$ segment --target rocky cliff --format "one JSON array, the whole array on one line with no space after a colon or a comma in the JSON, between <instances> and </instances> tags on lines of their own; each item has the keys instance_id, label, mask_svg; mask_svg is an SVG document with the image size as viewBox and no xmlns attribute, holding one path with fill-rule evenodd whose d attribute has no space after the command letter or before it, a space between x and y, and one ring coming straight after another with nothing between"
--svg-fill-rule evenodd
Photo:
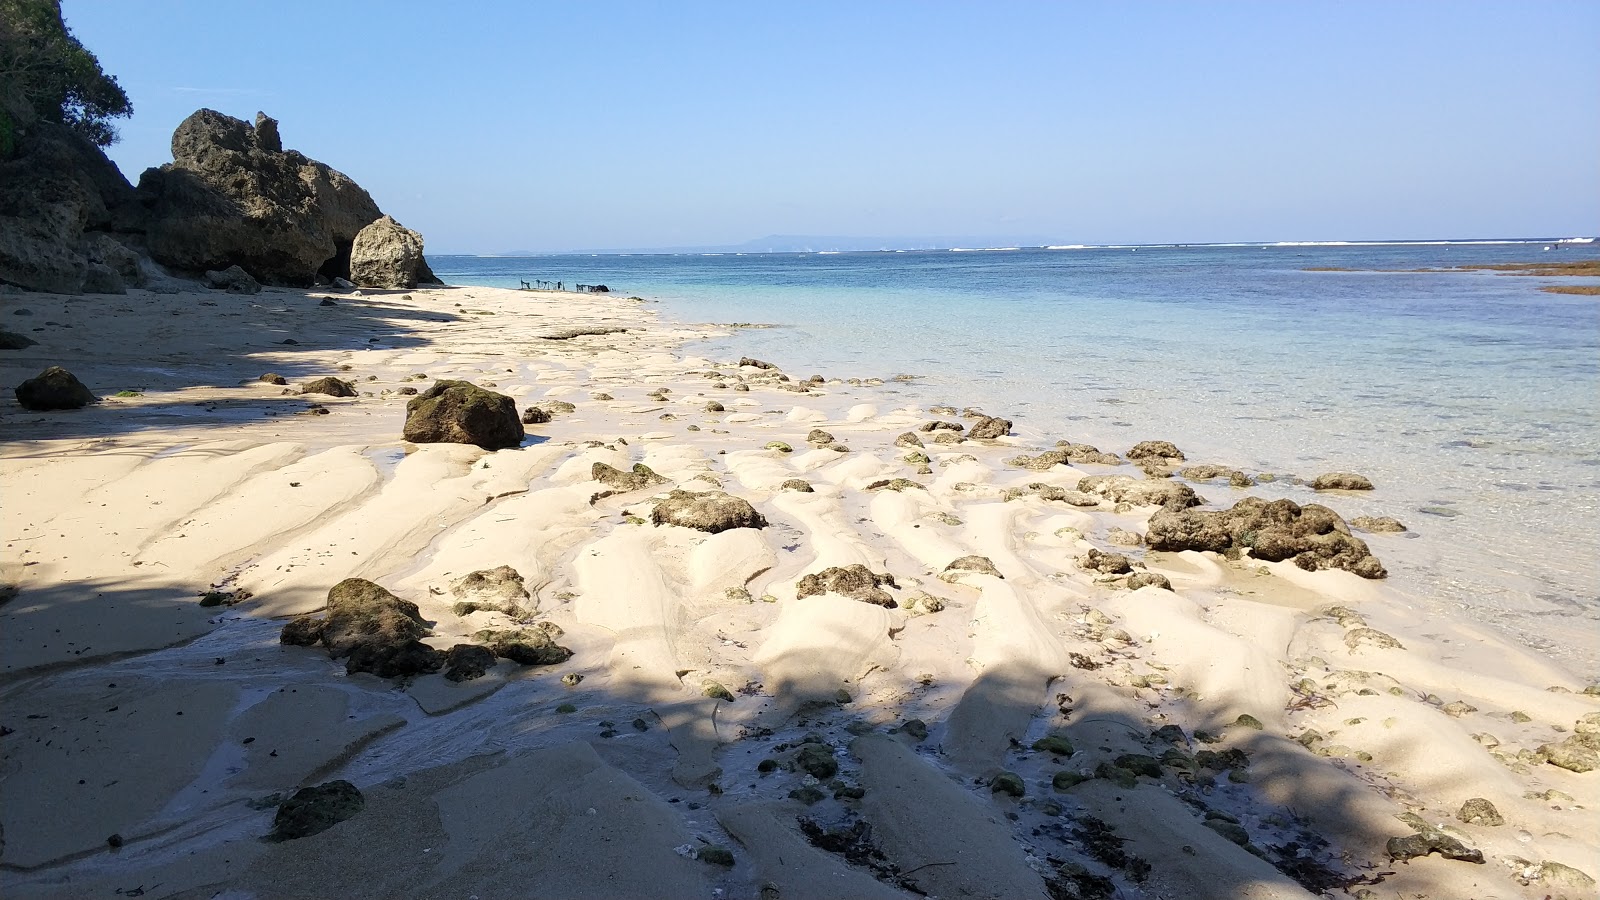
<instances>
[{"instance_id":1,"label":"rocky cliff","mask_svg":"<svg viewBox=\"0 0 1600 900\"><path fill-rule=\"evenodd\" d=\"M260 113L253 124L204 108L184 120L173 133L171 163L144 171L135 190L98 147L58 126L30 121L11 158L0 162L0 281L32 290L66 293L118 292L146 277L141 256L184 276L237 266L264 283L304 286L341 277L372 287L404 287L437 282L422 255L422 237L386 217L366 191L343 173L282 145L276 121ZM360 243L365 254L352 271L352 249ZM364 241L356 240L369 226L376 226Z\"/></svg>"}]
</instances>

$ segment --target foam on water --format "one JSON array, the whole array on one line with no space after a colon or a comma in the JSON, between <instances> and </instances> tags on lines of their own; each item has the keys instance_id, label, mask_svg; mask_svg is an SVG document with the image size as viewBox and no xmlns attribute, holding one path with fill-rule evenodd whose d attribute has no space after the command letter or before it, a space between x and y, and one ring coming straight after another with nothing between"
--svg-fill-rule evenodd
<instances>
[{"instance_id":1,"label":"foam on water","mask_svg":"<svg viewBox=\"0 0 1600 900\"><path fill-rule=\"evenodd\" d=\"M1393 515L1414 529L1413 539L1367 536L1392 571L1391 585L1428 609L1490 623L1593 677L1600 668L1600 544L1593 529L1600 503L1600 307L1595 297L1542 293L1551 279L1481 273L1392 271L1548 259L1542 240L1499 243L1427 242L1349 245L1083 249L1074 252L766 254L742 256L579 256L508 260L441 257L434 268L448 282L515 287L522 277L607 284L615 291L660 299L668 317L691 321L773 322L790 328L740 331L694 351L714 357L762 356L799 375L922 376L894 389L905 402L974 405L1016 419L1018 433L1046 444L1065 437L1121 452L1143 439L1173 439L1193 460L1306 478L1331 469L1362 472L1379 485L1371 496L1320 496L1282 480L1253 493L1328 503L1346 516ZM1559 251L1562 262L1600 258L1593 245L1568 244ZM1209 484L1199 491L1214 503L1231 504L1241 492ZM1314 266L1386 271L1309 272Z\"/></svg>"}]
</instances>

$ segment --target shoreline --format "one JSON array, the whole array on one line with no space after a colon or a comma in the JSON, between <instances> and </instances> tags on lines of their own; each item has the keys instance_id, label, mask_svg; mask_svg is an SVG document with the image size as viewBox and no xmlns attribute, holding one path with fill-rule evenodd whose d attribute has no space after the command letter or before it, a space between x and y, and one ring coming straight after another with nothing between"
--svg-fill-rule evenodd
<instances>
[{"instance_id":1,"label":"shoreline","mask_svg":"<svg viewBox=\"0 0 1600 900\"><path fill-rule=\"evenodd\" d=\"M1076 871L1041 860L1058 856L1136 896L1203 883L1217 896L1304 896L1275 847L1322 837L1335 856L1312 856L1341 877L1392 869L1379 890L1525 897L1582 887L1545 861L1582 868L1600 845L1576 836L1600 797L1593 779L1535 759L1600 708L1575 677L1478 628L1409 609L1380 581L1193 552L1157 553L1110 539L1146 528L1152 507L1077 506L1007 489L1138 470L1097 465L1026 472L1002 460L1044 448L1020 437L937 445L925 431L929 473L920 477L894 438L940 416L906 406L894 383L851 385L832 376L800 393L768 371L684 355L718 331L675 323L623 297L571 294L529 305L526 291L459 287L353 295L269 289L250 298L210 292L116 298L6 295L4 311L31 306L41 346L0 356L7 384L58 361L102 394L144 389L79 412L31 414L4 406L7 544L0 574L22 592L3 606L4 872L8 896L57 896L158 881L169 894L209 885L253 896L380 896L399 885L506 890L535 875L552 896L581 895L603 874L613 895L753 894L770 881L792 898L832 877L862 895L903 896L893 877L933 894L996 886L1022 897ZM440 649L515 620L498 611L455 614L451 582L468 572L510 564L524 577L536 618L558 625L571 662L525 668L502 660L483 678L457 684L422 675L404 689L275 640L282 617L317 610L340 578L367 577L421 607ZM511 452L399 441L405 394L440 376L466 378L517 400L572 402ZM335 777L349 778L368 796L366 811L315 837L262 846L272 813L261 797ZM748 498L771 524L712 534L646 522L651 496L675 487ZM897 875L881 878L805 841L800 816L831 825L865 820ZM1482 849L1489 866L1428 857L1391 864L1386 841L1420 830L1393 817L1409 813ZM801 576L856 564L897 577L889 608L834 593L797 597ZM1173 584L1130 591L1077 565L1087 549L1128 553ZM350 379L374 397L313 398L249 380L273 370L294 384L327 374ZM640 461L667 479L657 487L596 498L595 462L625 471ZM1080 832L1089 815L1123 838L1148 869L1099 859ZM1462 824L1452 816L1469 797L1489 798L1509 825ZM826 747L835 775L784 771L806 747ZM998 574L943 573L952 559L985 556ZM206 590L250 593L238 605L199 607ZM1029 748L1058 732L1076 747L1070 756ZM812 428L828 430L848 451L806 446ZM1195 762L1203 750L1240 752L1219 769ZM1118 763L1131 755L1158 761L1154 778ZM87 762L114 786L75 785ZM549 340L567 327L630 330ZM940 843L951 824L966 828L968 847ZM732 868L709 862L708 846L732 850ZM733 703L705 696L706 680L724 686ZM867 490L897 477L921 487ZM415 835L373 844L404 823ZM1384 535L1364 536L1382 558Z\"/></svg>"}]
</instances>

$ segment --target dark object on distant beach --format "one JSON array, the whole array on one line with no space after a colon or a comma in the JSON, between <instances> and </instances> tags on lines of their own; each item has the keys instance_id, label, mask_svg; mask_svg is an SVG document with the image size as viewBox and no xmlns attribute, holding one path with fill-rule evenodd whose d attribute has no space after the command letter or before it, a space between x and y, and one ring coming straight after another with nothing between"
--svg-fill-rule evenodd
<instances>
[{"instance_id":1,"label":"dark object on distant beach","mask_svg":"<svg viewBox=\"0 0 1600 900\"><path fill-rule=\"evenodd\" d=\"M403 433L404 439L417 443L452 443L473 444L488 450L518 447L526 436L513 401L510 397L478 387L466 381L441 380L407 403L407 414Z\"/></svg>"},{"instance_id":2,"label":"dark object on distant beach","mask_svg":"<svg viewBox=\"0 0 1600 900\"><path fill-rule=\"evenodd\" d=\"M747 501L720 491L693 492L675 489L666 497L657 503L652 511L652 520L655 525L675 525L715 534L734 528L764 528L768 522Z\"/></svg>"},{"instance_id":3,"label":"dark object on distant beach","mask_svg":"<svg viewBox=\"0 0 1600 900\"><path fill-rule=\"evenodd\" d=\"M27 336L12 332L0 330L0 350L14 350L23 349L30 346L34 346L38 343Z\"/></svg>"},{"instance_id":4,"label":"dark object on distant beach","mask_svg":"<svg viewBox=\"0 0 1600 900\"><path fill-rule=\"evenodd\" d=\"M213 289L224 289L229 293L249 295L259 293L261 289L260 283L240 266L234 264L223 270L210 270L205 272L205 283Z\"/></svg>"},{"instance_id":5,"label":"dark object on distant beach","mask_svg":"<svg viewBox=\"0 0 1600 900\"><path fill-rule=\"evenodd\" d=\"M364 798L354 785L344 780L337 780L298 790L280 806L274 820L274 827L270 839L276 841L294 840L320 833L357 814L364 808Z\"/></svg>"},{"instance_id":6,"label":"dark object on distant beach","mask_svg":"<svg viewBox=\"0 0 1600 900\"><path fill-rule=\"evenodd\" d=\"M993 439L1003 437L1009 434L1013 424L1010 420L1002 418L985 416L972 425L967 437L974 439Z\"/></svg>"},{"instance_id":7,"label":"dark object on distant beach","mask_svg":"<svg viewBox=\"0 0 1600 900\"><path fill-rule=\"evenodd\" d=\"M259 381L268 384L282 386L287 384L286 379L281 375L274 373L266 373L259 377Z\"/></svg>"},{"instance_id":8,"label":"dark object on distant beach","mask_svg":"<svg viewBox=\"0 0 1600 900\"><path fill-rule=\"evenodd\" d=\"M39 411L74 409L82 408L98 399L72 373L58 366L51 366L39 375L24 381L15 388L14 393L18 401L25 409Z\"/></svg>"},{"instance_id":9,"label":"dark object on distant beach","mask_svg":"<svg viewBox=\"0 0 1600 900\"><path fill-rule=\"evenodd\" d=\"M629 330L625 327L603 326L596 326L592 327L577 327L562 329L537 336L543 339L562 341L585 336L600 336L618 333L625 333Z\"/></svg>"},{"instance_id":10,"label":"dark object on distant beach","mask_svg":"<svg viewBox=\"0 0 1600 900\"><path fill-rule=\"evenodd\" d=\"M1315 503L1302 507L1286 498L1269 502L1249 496L1225 511L1201 511L1167 506L1150 517L1146 540L1150 549L1160 551L1194 550L1219 552L1248 549L1255 558L1270 561L1292 559L1297 567L1309 571L1339 568L1372 580L1386 577L1386 570L1363 541L1352 536L1345 521L1333 510Z\"/></svg>"},{"instance_id":11,"label":"dark object on distant beach","mask_svg":"<svg viewBox=\"0 0 1600 900\"><path fill-rule=\"evenodd\" d=\"M758 359L747 357L742 357L738 364L741 367L748 366L766 370L776 370L778 367L770 363Z\"/></svg>"},{"instance_id":12,"label":"dark object on distant beach","mask_svg":"<svg viewBox=\"0 0 1600 900\"><path fill-rule=\"evenodd\" d=\"M847 567L829 567L820 572L804 576L797 585L796 598L803 598L833 592L849 598L894 609L897 604L892 596L880 588L884 585L899 588L892 575L872 573L865 565L854 564Z\"/></svg>"},{"instance_id":13,"label":"dark object on distant beach","mask_svg":"<svg viewBox=\"0 0 1600 900\"><path fill-rule=\"evenodd\" d=\"M359 287L385 288L415 288L424 272L431 276L423 257L423 239L420 234L404 227L390 216L384 215L362 228L355 236L350 251L350 280Z\"/></svg>"},{"instance_id":14,"label":"dark object on distant beach","mask_svg":"<svg viewBox=\"0 0 1600 900\"><path fill-rule=\"evenodd\" d=\"M1131 460L1154 459L1173 459L1181 461L1187 459L1184 455L1175 445L1168 441L1143 441L1133 447L1127 454L1127 458Z\"/></svg>"},{"instance_id":15,"label":"dark object on distant beach","mask_svg":"<svg viewBox=\"0 0 1600 900\"><path fill-rule=\"evenodd\" d=\"M546 410L536 406L531 406L524 409L521 418L521 422L526 425L539 424L546 424L552 419Z\"/></svg>"},{"instance_id":16,"label":"dark object on distant beach","mask_svg":"<svg viewBox=\"0 0 1600 900\"><path fill-rule=\"evenodd\" d=\"M1369 491L1374 489L1372 482L1365 476L1356 473L1342 472L1336 472L1318 475L1312 483L1313 489L1318 491L1333 490L1362 491Z\"/></svg>"},{"instance_id":17,"label":"dark object on distant beach","mask_svg":"<svg viewBox=\"0 0 1600 900\"><path fill-rule=\"evenodd\" d=\"M445 655L424 642L414 640L399 644L385 645L374 643L359 644L352 651L346 661L347 674L365 672L384 678L400 677L436 673L445 665Z\"/></svg>"},{"instance_id":18,"label":"dark object on distant beach","mask_svg":"<svg viewBox=\"0 0 1600 900\"><path fill-rule=\"evenodd\" d=\"M300 389L300 394L320 394L338 397L356 397L358 393L353 384L334 377L328 376L311 381L303 384Z\"/></svg>"}]
</instances>

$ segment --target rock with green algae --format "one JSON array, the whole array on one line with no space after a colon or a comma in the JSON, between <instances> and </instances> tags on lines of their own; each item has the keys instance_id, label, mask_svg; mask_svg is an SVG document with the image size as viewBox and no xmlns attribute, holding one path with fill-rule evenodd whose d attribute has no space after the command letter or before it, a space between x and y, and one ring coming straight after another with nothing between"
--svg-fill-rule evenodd
<instances>
[{"instance_id":1,"label":"rock with green algae","mask_svg":"<svg viewBox=\"0 0 1600 900\"><path fill-rule=\"evenodd\" d=\"M556 644L550 629L537 627L506 629L486 629L475 634L474 639L482 643L497 656L525 665L548 665L560 663L570 659L573 653L569 648Z\"/></svg>"},{"instance_id":2,"label":"rock with green algae","mask_svg":"<svg viewBox=\"0 0 1600 900\"><path fill-rule=\"evenodd\" d=\"M1261 731L1264 727L1261 721L1252 715L1248 714L1240 714L1232 724L1235 727L1247 728L1252 730Z\"/></svg>"},{"instance_id":3,"label":"rock with green algae","mask_svg":"<svg viewBox=\"0 0 1600 900\"><path fill-rule=\"evenodd\" d=\"M1075 750L1071 742L1065 735L1058 732L1052 732L1037 740L1032 745L1032 750L1040 752L1047 752L1057 756L1068 757L1072 756Z\"/></svg>"},{"instance_id":4,"label":"rock with green algae","mask_svg":"<svg viewBox=\"0 0 1600 900\"><path fill-rule=\"evenodd\" d=\"M403 438L414 443L455 443L476 445L488 451L518 447L526 436L513 398L484 389L465 381L441 380L407 403Z\"/></svg>"},{"instance_id":5,"label":"rock with green algae","mask_svg":"<svg viewBox=\"0 0 1600 900\"><path fill-rule=\"evenodd\" d=\"M1492 802L1484 798L1469 798L1456 814L1456 818L1464 823L1491 826L1500 826L1504 824L1504 820Z\"/></svg>"},{"instance_id":6,"label":"rock with green algae","mask_svg":"<svg viewBox=\"0 0 1600 900\"><path fill-rule=\"evenodd\" d=\"M655 526L674 525L713 534L736 528L764 528L769 523L747 501L721 491L693 492L677 489L655 504L650 518Z\"/></svg>"},{"instance_id":7,"label":"rock with green algae","mask_svg":"<svg viewBox=\"0 0 1600 900\"><path fill-rule=\"evenodd\" d=\"M1052 787L1058 791L1066 791L1079 784L1092 780L1092 776L1077 771L1063 770L1055 774L1052 778Z\"/></svg>"},{"instance_id":8,"label":"rock with green algae","mask_svg":"<svg viewBox=\"0 0 1600 900\"><path fill-rule=\"evenodd\" d=\"M826 798L826 793L814 786L803 786L789 792L788 797L810 805L821 801Z\"/></svg>"},{"instance_id":9,"label":"rock with green algae","mask_svg":"<svg viewBox=\"0 0 1600 900\"><path fill-rule=\"evenodd\" d=\"M892 596L881 587L886 586L898 589L898 585L890 573L873 573L864 565L858 563L843 567L828 567L820 572L806 575L799 581L796 591L797 599L829 593L836 593L849 598L894 609L898 605Z\"/></svg>"},{"instance_id":10,"label":"rock with green algae","mask_svg":"<svg viewBox=\"0 0 1600 900\"><path fill-rule=\"evenodd\" d=\"M714 845L701 848L697 851L696 858L705 863L732 868L735 864L735 858L732 852L726 848Z\"/></svg>"},{"instance_id":11,"label":"rock with green algae","mask_svg":"<svg viewBox=\"0 0 1600 900\"><path fill-rule=\"evenodd\" d=\"M773 450L782 453L791 453L793 448L786 442L774 440L764 445L764 449Z\"/></svg>"},{"instance_id":12,"label":"rock with green algae","mask_svg":"<svg viewBox=\"0 0 1600 900\"><path fill-rule=\"evenodd\" d=\"M792 759L792 764L796 770L802 771L820 780L833 778L838 772L838 764L831 749L826 744L809 742L802 745Z\"/></svg>"},{"instance_id":13,"label":"rock with green algae","mask_svg":"<svg viewBox=\"0 0 1600 900\"><path fill-rule=\"evenodd\" d=\"M591 478L602 483L620 493L665 484L667 480L642 463L633 464L631 471L626 472L601 462L595 462L591 468Z\"/></svg>"},{"instance_id":14,"label":"rock with green algae","mask_svg":"<svg viewBox=\"0 0 1600 900\"><path fill-rule=\"evenodd\" d=\"M734 694L726 687L713 679L705 679L701 686L702 695L708 698L731 703L736 701Z\"/></svg>"},{"instance_id":15,"label":"rock with green algae","mask_svg":"<svg viewBox=\"0 0 1600 900\"><path fill-rule=\"evenodd\" d=\"M1124 754L1117 757L1115 763L1117 767L1128 770L1134 774L1154 778L1160 778L1162 774L1160 761L1156 758L1145 754Z\"/></svg>"},{"instance_id":16,"label":"rock with green algae","mask_svg":"<svg viewBox=\"0 0 1600 900\"><path fill-rule=\"evenodd\" d=\"M1540 746L1537 751L1550 764L1577 773L1590 772L1600 767L1600 734L1585 732L1571 734L1564 740L1558 743L1547 743Z\"/></svg>"},{"instance_id":17,"label":"rock with green algae","mask_svg":"<svg viewBox=\"0 0 1600 900\"><path fill-rule=\"evenodd\" d=\"M1002 771L993 776L988 783L992 793L998 793L1020 798L1025 795L1025 785L1021 777L1015 773L1007 771Z\"/></svg>"},{"instance_id":18,"label":"rock with green algae","mask_svg":"<svg viewBox=\"0 0 1600 900\"><path fill-rule=\"evenodd\" d=\"M335 780L323 784L300 789L279 806L269 840L287 841L318 834L359 813L364 808L364 798L354 785L344 780Z\"/></svg>"}]
</instances>

